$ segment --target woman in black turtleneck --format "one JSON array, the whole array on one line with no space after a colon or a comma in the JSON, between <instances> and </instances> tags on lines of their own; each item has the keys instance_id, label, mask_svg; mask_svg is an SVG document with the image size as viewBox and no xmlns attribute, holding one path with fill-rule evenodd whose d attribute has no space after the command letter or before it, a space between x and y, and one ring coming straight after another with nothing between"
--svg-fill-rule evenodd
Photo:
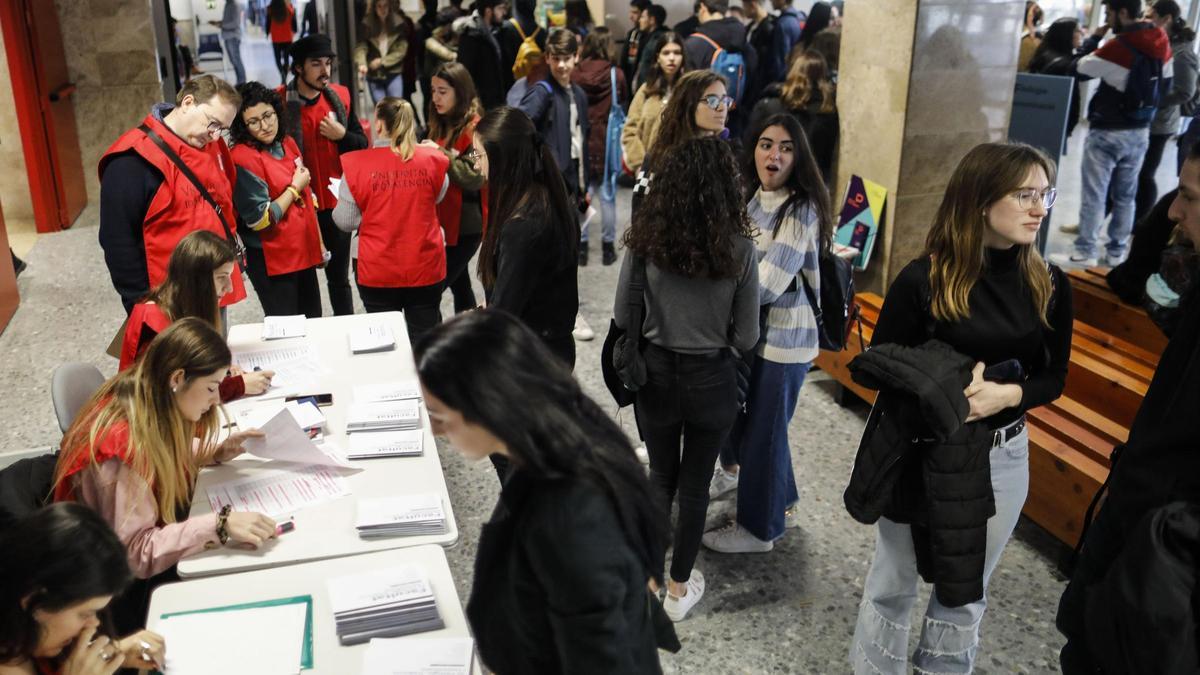
<instances>
[{"instance_id":1,"label":"woman in black turtleneck","mask_svg":"<svg viewBox=\"0 0 1200 675\"><path fill-rule=\"evenodd\" d=\"M979 623L985 610L987 583L1015 526L1028 491L1028 433L1024 426L1025 410L1049 403L1061 395L1066 379L1072 330L1070 283L1060 269L1046 264L1036 250L1037 233L1054 199L1054 163L1037 150L1022 144L998 143L978 145L966 155L955 170L927 238L925 254L908 264L889 287L871 344L895 343L913 347L935 338L977 361L975 380L965 391L971 409L967 422L979 421L999 432L989 458L996 513L989 519L983 577L985 599L959 607L945 607L932 593L911 667L922 672L970 672L977 652ZM850 656L856 672L902 673L906 671L909 613L917 598L918 573L910 526L883 518L879 520L875 556L867 577ZM1021 375L1008 382L983 381L983 368L1012 360L1019 361Z\"/></svg>"}]
</instances>

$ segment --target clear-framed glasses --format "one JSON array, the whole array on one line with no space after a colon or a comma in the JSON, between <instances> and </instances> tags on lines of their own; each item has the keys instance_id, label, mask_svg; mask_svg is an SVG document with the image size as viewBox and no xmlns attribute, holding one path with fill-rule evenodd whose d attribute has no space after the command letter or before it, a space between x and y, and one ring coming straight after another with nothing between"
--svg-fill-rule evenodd
<instances>
[{"instance_id":1,"label":"clear-framed glasses","mask_svg":"<svg viewBox=\"0 0 1200 675\"><path fill-rule=\"evenodd\" d=\"M723 95L709 94L701 98L699 102L706 105L712 110L718 110L723 106L728 109L733 104L733 98L727 95Z\"/></svg>"},{"instance_id":2,"label":"clear-framed glasses","mask_svg":"<svg viewBox=\"0 0 1200 675\"><path fill-rule=\"evenodd\" d=\"M276 119L276 114L272 111L266 111L259 117L250 119L245 121L247 127L253 131L257 131L261 129L264 124L268 124L272 122ZM212 130L210 124L210 131Z\"/></svg>"},{"instance_id":3,"label":"clear-framed glasses","mask_svg":"<svg viewBox=\"0 0 1200 675\"><path fill-rule=\"evenodd\" d=\"M1039 190L1032 188L1023 189L1013 193L1017 200L1019 205L1022 210L1031 210L1035 204L1039 203L1046 209L1050 209L1056 201L1057 190L1052 187L1045 190Z\"/></svg>"}]
</instances>

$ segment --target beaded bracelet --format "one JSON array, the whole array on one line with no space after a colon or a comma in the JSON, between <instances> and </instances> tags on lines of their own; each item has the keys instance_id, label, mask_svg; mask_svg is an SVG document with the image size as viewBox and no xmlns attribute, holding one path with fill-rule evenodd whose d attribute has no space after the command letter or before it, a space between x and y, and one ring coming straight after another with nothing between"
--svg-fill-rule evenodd
<instances>
[{"instance_id":1,"label":"beaded bracelet","mask_svg":"<svg viewBox=\"0 0 1200 675\"><path fill-rule=\"evenodd\" d=\"M225 546L229 539L229 534L227 530L227 521L233 507L229 504L225 504L220 510L218 514L216 533L221 545Z\"/></svg>"}]
</instances>

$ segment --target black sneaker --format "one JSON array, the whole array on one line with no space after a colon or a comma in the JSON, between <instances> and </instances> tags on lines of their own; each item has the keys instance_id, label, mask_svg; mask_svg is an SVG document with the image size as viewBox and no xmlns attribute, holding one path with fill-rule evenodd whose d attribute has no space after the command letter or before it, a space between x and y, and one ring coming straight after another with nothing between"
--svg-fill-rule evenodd
<instances>
[{"instance_id":1,"label":"black sneaker","mask_svg":"<svg viewBox=\"0 0 1200 675\"><path fill-rule=\"evenodd\" d=\"M613 242L604 242L602 245L602 264L605 266L609 266L616 262L617 258L615 251L615 246Z\"/></svg>"},{"instance_id":2,"label":"black sneaker","mask_svg":"<svg viewBox=\"0 0 1200 675\"><path fill-rule=\"evenodd\" d=\"M582 267L587 266L588 262L588 243L580 243L579 247L578 258L578 266Z\"/></svg>"}]
</instances>

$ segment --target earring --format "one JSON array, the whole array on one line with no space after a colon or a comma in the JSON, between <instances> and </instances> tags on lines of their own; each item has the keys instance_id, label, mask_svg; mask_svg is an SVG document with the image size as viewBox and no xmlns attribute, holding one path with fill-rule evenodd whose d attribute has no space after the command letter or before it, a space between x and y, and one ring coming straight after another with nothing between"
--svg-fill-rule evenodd
<instances>
[{"instance_id":1,"label":"earring","mask_svg":"<svg viewBox=\"0 0 1200 675\"><path fill-rule=\"evenodd\" d=\"M177 388L176 386L172 386L171 390L173 393L177 393Z\"/></svg>"}]
</instances>

